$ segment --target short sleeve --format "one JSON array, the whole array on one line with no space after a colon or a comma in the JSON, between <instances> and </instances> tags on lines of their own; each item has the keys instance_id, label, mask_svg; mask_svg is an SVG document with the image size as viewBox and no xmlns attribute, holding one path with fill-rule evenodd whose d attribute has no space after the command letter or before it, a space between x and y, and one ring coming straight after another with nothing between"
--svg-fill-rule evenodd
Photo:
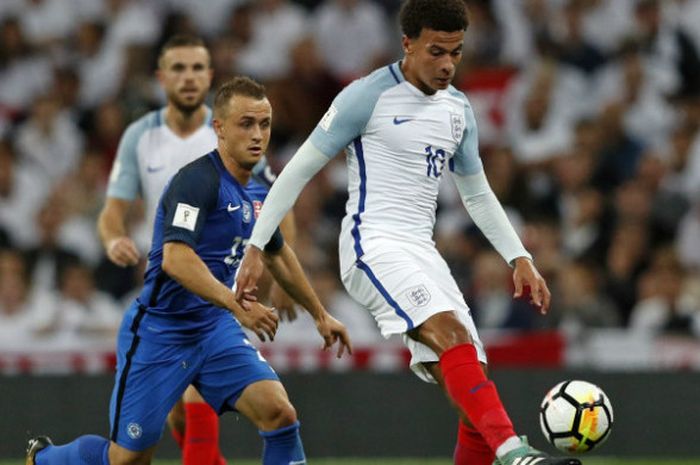
<instances>
[{"instance_id":1,"label":"short sleeve","mask_svg":"<svg viewBox=\"0 0 700 465\"><path fill-rule=\"evenodd\" d=\"M141 183L140 174L138 166L138 156L137 149L139 140L145 131L146 125L143 119L129 126L122 137L119 144L117 154L111 170L107 191L107 196L127 200L135 200L141 193Z\"/></svg>"},{"instance_id":2,"label":"short sleeve","mask_svg":"<svg viewBox=\"0 0 700 465\"><path fill-rule=\"evenodd\" d=\"M336 155L363 132L373 112L378 99L385 90L399 83L396 78L391 76L394 72L387 67L375 72L364 78L355 81L342 90L336 97L327 111L310 136L311 143L329 158Z\"/></svg>"},{"instance_id":3,"label":"short sleeve","mask_svg":"<svg viewBox=\"0 0 700 465\"><path fill-rule=\"evenodd\" d=\"M220 178L216 169L208 158L202 158L182 169L176 174L168 185L161 201L161 207L164 213L163 242L183 242L195 249L208 215L215 209L217 204Z\"/></svg>"},{"instance_id":4,"label":"short sleeve","mask_svg":"<svg viewBox=\"0 0 700 465\"><path fill-rule=\"evenodd\" d=\"M462 176L480 173L483 169L483 165L479 155L478 142L478 133L476 121L473 111L463 94L459 94L465 99L464 110L465 124L462 139L449 165L450 170Z\"/></svg>"}]
</instances>

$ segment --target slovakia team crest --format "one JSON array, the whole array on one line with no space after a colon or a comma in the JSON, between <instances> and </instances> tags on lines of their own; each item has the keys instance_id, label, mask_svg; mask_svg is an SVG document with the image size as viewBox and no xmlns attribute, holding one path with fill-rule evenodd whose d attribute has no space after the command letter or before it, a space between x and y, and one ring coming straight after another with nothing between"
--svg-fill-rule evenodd
<instances>
[{"instance_id":1,"label":"slovakia team crest","mask_svg":"<svg viewBox=\"0 0 700 465\"><path fill-rule=\"evenodd\" d=\"M252 216L252 209L250 203L243 201L242 204L242 213L243 221L246 223L250 223Z\"/></svg>"},{"instance_id":2,"label":"slovakia team crest","mask_svg":"<svg viewBox=\"0 0 700 465\"><path fill-rule=\"evenodd\" d=\"M261 209L264 203L258 200L254 200L253 203L253 214L256 221L259 216Z\"/></svg>"},{"instance_id":3,"label":"slovakia team crest","mask_svg":"<svg viewBox=\"0 0 700 465\"><path fill-rule=\"evenodd\" d=\"M465 127L464 119L464 115L454 113L450 113L452 136L455 141L460 142L462 138Z\"/></svg>"}]
</instances>

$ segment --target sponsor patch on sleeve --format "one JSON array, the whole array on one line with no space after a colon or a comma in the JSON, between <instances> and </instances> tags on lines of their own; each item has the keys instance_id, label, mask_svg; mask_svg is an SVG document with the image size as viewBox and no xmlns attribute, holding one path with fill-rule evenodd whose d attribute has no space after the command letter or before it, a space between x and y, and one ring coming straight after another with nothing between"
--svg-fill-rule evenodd
<instances>
[{"instance_id":1,"label":"sponsor patch on sleeve","mask_svg":"<svg viewBox=\"0 0 700 465\"><path fill-rule=\"evenodd\" d=\"M183 203L178 203L176 209L173 220L172 225L178 227L192 231L195 231L196 223L199 211L199 208Z\"/></svg>"},{"instance_id":2,"label":"sponsor patch on sleeve","mask_svg":"<svg viewBox=\"0 0 700 465\"><path fill-rule=\"evenodd\" d=\"M325 114L320 121L319 125L324 131L329 131L331 125L338 112L337 108L331 105Z\"/></svg>"}]
</instances>

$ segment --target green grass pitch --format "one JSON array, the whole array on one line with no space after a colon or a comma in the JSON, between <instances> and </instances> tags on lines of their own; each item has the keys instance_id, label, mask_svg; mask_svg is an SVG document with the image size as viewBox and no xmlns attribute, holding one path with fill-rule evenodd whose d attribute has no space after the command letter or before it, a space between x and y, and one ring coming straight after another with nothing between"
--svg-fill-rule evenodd
<instances>
[{"instance_id":1,"label":"green grass pitch","mask_svg":"<svg viewBox=\"0 0 700 465\"><path fill-rule=\"evenodd\" d=\"M309 459L309 465L451 465L450 459L410 459L406 458L394 459L330 459ZM584 465L700 465L700 458L692 459L667 459L663 458L631 459L627 458L623 459L616 458L596 457L586 458L585 455L582 459ZM246 460L236 460L234 465L259 465L260 461ZM161 460L154 462L154 465L181 465L181 461L167 461ZM0 461L0 465L23 465L24 461Z\"/></svg>"}]
</instances>

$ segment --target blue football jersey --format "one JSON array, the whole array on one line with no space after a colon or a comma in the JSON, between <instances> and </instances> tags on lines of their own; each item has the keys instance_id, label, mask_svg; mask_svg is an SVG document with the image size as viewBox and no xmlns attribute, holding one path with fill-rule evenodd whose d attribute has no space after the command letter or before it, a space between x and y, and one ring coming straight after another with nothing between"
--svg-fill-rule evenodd
<instances>
[{"instance_id":1,"label":"blue football jersey","mask_svg":"<svg viewBox=\"0 0 700 465\"><path fill-rule=\"evenodd\" d=\"M183 167L172 179L165 189L159 203L154 224L153 241L148 257L148 265L143 289L137 299L143 315L138 332L141 337L154 338L166 342L186 342L194 339L214 327L222 318L233 319L232 315L225 309L219 308L184 288L162 270L163 247L166 242L181 242L190 246L205 263L215 277L230 288L233 284L234 277L259 211L267 193L267 188L252 180L244 187L224 168L219 152L215 150ZM265 250L279 250L283 244L279 229Z\"/></svg>"}]
</instances>

